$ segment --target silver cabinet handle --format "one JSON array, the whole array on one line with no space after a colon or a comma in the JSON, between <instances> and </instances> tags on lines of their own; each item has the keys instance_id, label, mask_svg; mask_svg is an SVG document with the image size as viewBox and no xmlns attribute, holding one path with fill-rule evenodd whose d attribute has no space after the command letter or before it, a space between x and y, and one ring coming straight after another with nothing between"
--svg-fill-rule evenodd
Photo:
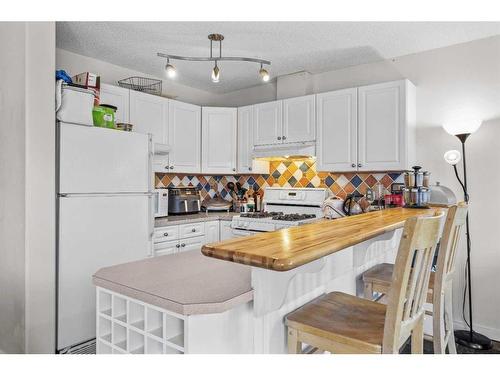
<instances>
[{"instance_id":1,"label":"silver cabinet handle","mask_svg":"<svg viewBox=\"0 0 500 375\"><path fill-rule=\"evenodd\" d=\"M192 228L192 232L196 232L196 229L194 228Z\"/></svg>"},{"instance_id":2,"label":"silver cabinet handle","mask_svg":"<svg viewBox=\"0 0 500 375\"><path fill-rule=\"evenodd\" d=\"M164 166L166 167L164 168L168 170L169 168L169 166Z\"/></svg>"},{"instance_id":3,"label":"silver cabinet handle","mask_svg":"<svg viewBox=\"0 0 500 375\"><path fill-rule=\"evenodd\" d=\"M286 136L283 136L282 139L285 140L286 140Z\"/></svg>"},{"instance_id":4,"label":"silver cabinet handle","mask_svg":"<svg viewBox=\"0 0 500 375\"><path fill-rule=\"evenodd\" d=\"M359 162L358 167L362 167L362 164L360 163Z\"/></svg>"},{"instance_id":5,"label":"silver cabinet handle","mask_svg":"<svg viewBox=\"0 0 500 375\"><path fill-rule=\"evenodd\" d=\"M357 165L353 163L352 162L351 167L355 168L356 166Z\"/></svg>"},{"instance_id":6,"label":"silver cabinet handle","mask_svg":"<svg viewBox=\"0 0 500 375\"><path fill-rule=\"evenodd\" d=\"M252 171L252 167L249 167L248 170L251 171Z\"/></svg>"},{"instance_id":7,"label":"silver cabinet handle","mask_svg":"<svg viewBox=\"0 0 500 375\"><path fill-rule=\"evenodd\" d=\"M169 234L167 232L163 234L166 238Z\"/></svg>"},{"instance_id":8,"label":"silver cabinet handle","mask_svg":"<svg viewBox=\"0 0 500 375\"><path fill-rule=\"evenodd\" d=\"M180 244L176 244L176 248L179 248L180 246Z\"/></svg>"},{"instance_id":9,"label":"silver cabinet handle","mask_svg":"<svg viewBox=\"0 0 500 375\"><path fill-rule=\"evenodd\" d=\"M170 165L170 169L174 169L174 168L173 164L171 167Z\"/></svg>"},{"instance_id":10,"label":"silver cabinet handle","mask_svg":"<svg viewBox=\"0 0 500 375\"><path fill-rule=\"evenodd\" d=\"M276 138L279 140L283 139L279 136Z\"/></svg>"},{"instance_id":11,"label":"silver cabinet handle","mask_svg":"<svg viewBox=\"0 0 500 375\"><path fill-rule=\"evenodd\" d=\"M232 171L236 171L236 168L232 168Z\"/></svg>"},{"instance_id":12,"label":"silver cabinet handle","mask_svg":"<svg viewBox=\"0 0 500 375\"><path fill-rule=\"evenodd\" d=\"M187 244L183 243L182 242L181 247L185 247L186 245Z\"/></svg>"}]
</instances>

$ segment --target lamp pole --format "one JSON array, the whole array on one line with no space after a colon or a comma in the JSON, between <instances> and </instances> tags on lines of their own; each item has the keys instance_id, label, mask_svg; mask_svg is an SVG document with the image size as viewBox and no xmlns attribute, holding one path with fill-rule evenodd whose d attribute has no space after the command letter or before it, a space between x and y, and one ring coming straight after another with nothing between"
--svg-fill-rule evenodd
<instances>
[{"instance_id":1,"label":"lamp pole","mask_svg":"<svg viewBox=\"0 0 500 375\"><path fill-rule=\"evenodd\" d=\"M470 260L471 246L469 220L469 215L467 212L466 221L466 234L467 256L466 266L467 268L467 287L468 295L469 317L469 330L458 330L454 332L456 342L461 345L476 350L489 350L493 346L491 341L488 337L473 331L473 324L472 294L471 275L471 264ZM465 143L470 134L471 133L456 134L456 137L461 141L462 147L463 182L463 184L460 178L455 164L454 167L455 174L463 189L465 202L469 203L469 196L467 188L467 171L466 164Z\"/></svg>"}]
</instances>

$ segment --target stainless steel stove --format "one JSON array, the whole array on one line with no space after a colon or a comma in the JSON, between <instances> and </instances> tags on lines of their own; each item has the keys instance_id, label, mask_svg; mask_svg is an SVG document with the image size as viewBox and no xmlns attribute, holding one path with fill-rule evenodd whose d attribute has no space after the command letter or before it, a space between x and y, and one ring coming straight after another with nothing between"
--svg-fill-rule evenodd
<instances>
[{"instance_id":1,"label":"stainless steel stove","mask_svg":"<svg viewBox=\"0 0 500 375\"><path fill-rule=\"evenodd\" d=\"M265 189L263 203L264 212L244 213L237 216L233 217L231 225L234 236L244 236L253 234L257 232L267 232L300 225L311 223L323 217L322 206L324 200L328 198L330 194L328 190L324 188L282 188L270 187Z\"/></svg>"}]
</instances>

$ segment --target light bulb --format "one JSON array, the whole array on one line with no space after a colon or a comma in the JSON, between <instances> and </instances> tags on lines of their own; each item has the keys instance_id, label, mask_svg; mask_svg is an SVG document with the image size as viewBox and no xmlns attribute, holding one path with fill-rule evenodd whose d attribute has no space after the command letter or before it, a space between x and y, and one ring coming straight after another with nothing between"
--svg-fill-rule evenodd
<instances>
[{"instance_id":1,"label":"light bulb","mask_svg":"<svg viewBox=\"0 0 500 375\"><path fill-rule=\"evenodd\" d=\"M452 135L471 134L478 130L481 125L481 121L476 119L470 118L461 118L459 119L455 119L450 121L443 124L443 127L445 131Z\"/></svg>"},{"instance_id":2,"label":"light bulb","mask_svg":"<svg viewBox=\"0 0 500 375\"><path fill-rule=\"evenodd\" d=\"M217 83L219 82L220 76L220 70L217 65L217 62L215 62L215 67L213 68L211 76L212 82Z\"/></svg>"},{"instance_id":3,"label":"light bulb","mask_svg":"<svg viewBox=\"0 0 500 375\"><path fill-rule=\"evenodd\" d=\"M267 82L269 81L270 77L269 72L265 69L262 67L262 63L259 71L259 75L261 76L262 81Z\"/></svg>"},{"instance_id":4,"label":"light bulb","mask_svg":"<svg viewBox=\"0 0 500 375\"><path fill-rule=\"evenodd\" d=\"M461 158L461 153L457 150L449 150L444 154L444 158L447 163L451 165L455 165L460 162Z\"/></svg>"},{"instance_id":5,"label":"light bulb","mask_svg":"<svg viewBox=\"0 0 500 375\"><path fill-rule=\"evenodd\" d=\"M169 63L169 60L167 60L167 63L165 67L165 71L168 78L175 78L177 73L176 70L176 69L173 65Z\"/></svg>"}]
</instances>

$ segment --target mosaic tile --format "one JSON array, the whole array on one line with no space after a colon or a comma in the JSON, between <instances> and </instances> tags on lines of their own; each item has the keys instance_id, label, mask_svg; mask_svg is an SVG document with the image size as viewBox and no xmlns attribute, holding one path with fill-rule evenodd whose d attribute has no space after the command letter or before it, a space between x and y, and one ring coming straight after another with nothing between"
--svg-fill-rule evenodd
<instances>
[{"instance_id":1,"label":"mosaic tile","mask_svg":"<svg viewBox=\"0 0 500 375\"><path fill-rule=\"evenodd\" d=\"M314 160L304 161L271 161L269 174L235 175L219 176L156 173L154 182L156 187L194 186L198 188L203 199L213 197L217 194L228 200L232 199L227 187L228 182L239 183L251 193L257 190L261 195L266 187L271 186L294 187L322 187L329 188L332 193L341 198L345 198L347 194L357 191L364 194L367 188L372 187L379 181L388 189L393 182L403 182L403 176L401 172L376 173L364 172L358 173L316 172Z\"/></svg>"}]
</instances>

